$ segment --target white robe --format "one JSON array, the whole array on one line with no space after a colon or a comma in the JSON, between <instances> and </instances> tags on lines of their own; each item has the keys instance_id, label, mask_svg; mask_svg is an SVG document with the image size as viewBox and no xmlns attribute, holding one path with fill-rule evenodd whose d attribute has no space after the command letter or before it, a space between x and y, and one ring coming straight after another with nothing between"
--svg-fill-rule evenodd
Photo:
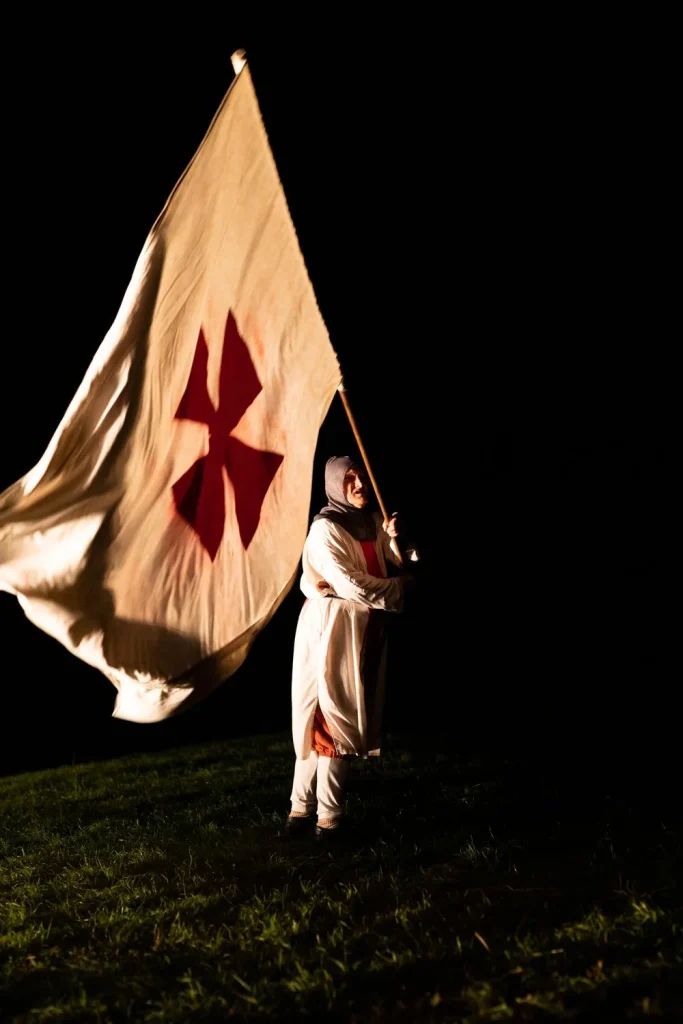
<instances>
[{"instance_id":1,"label":"white robe","mask_svg":"<svg viewBox=\"0 0 683 1024\"><path fill-rule=\"evenodd\" d=\"M371 615L375 612L401 612L403 602L403 585L398 578L380 578L369 575L362 547L345 529L328 519L313 521L303 552L301 588L307 599L300 614L294 646L292 693L294 747L297 758L307 759L311 750L313 720L318 703L339 755L379 755L379 747L367 749L379 732L383 705L386 662L386 644L380 653L376 676L373 680L372 720L368 721L362 672L364 642ZM383 573L388 562L397 564L387 536L379 520L375 548ZM323 580L331 587L321 592L317 587Z\"/></svg>"}]
</instances>

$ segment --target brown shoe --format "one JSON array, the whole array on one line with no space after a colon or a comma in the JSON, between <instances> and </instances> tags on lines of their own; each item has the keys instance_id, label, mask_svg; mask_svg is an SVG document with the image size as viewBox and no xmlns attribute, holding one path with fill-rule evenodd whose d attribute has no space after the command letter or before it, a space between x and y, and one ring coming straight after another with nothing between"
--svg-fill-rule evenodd
<instances>
[{"instance_id":1,"label":"brown shoe","mask_svg":"<svg viewBox=\"0 0 683 1024\"><path fill-rule=\"evenodd\" d=\"M314 823L312 815L305 817L287 817L283 827L280 832L280 838L288 840L295 840L307 838L311 835Z\"/></svg>"},{"instance_id":2,"label":"brown shoe","mask_svg":"<svg viewBox=\"0 0 683 1024\"><path fill-rule=\"evenodd\" d=\"M314 835L316 841L322 845L335 844L349 839L349 830L347 824L342 820L334 828L326 828L316 825Z\"/></svg>"}]
</instances>

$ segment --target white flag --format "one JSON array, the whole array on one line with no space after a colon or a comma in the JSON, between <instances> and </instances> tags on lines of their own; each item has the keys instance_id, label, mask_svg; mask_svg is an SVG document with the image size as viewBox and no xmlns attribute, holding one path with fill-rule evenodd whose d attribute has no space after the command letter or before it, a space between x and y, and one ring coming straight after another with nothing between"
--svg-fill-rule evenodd
<instances>
[{"instance_id":1,"label":"white flag","mask_svg":"<svg viewBox=\"0 0 683 1024\"><path fill-rule=\"evenodd\" d=\"M119 690L113 715L132 721L157 722L199 698L240 667L256 634L272 616L292 584L307 531L313 460L319 430L340 379L340 370L311 286L260 116L248 66L234 80L206 136L149 235L116 318L40 463L0 497L0 588L16 595L29 619L85 661L101 670Z\"/></svg>"}]
</instances>

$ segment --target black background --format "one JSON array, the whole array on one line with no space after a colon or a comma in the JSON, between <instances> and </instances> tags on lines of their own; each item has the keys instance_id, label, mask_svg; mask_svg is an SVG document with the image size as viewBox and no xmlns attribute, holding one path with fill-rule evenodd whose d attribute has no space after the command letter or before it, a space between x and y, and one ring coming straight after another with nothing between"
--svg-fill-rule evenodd
<instances>
[{"instance_id":1,"label":"black background","mask_svg":"<svg viewBox=\"0 0 683 1024\"><path fill-rule=\"evenodd\" d=\"M185 24L144 27L103 15L98 23L58 20L16 43L18 60L5 87L5 335L2 350L0 489L10 485L38 462L117 310L148 231L200 141L232 78L230 53L246 47L262 113L306 261L386 503L402 513L423 554L419 591L393 639L388 731L430 730L445 748L503 743L571 759L599 749L625 760L657 758L668 745L674 683L666 656L666 539L671 419L671 337L660 310L671 276L659 259L661 145L642 50L615 25L504 22L490 13L477 22L366 21L328 11L325 19L273 26L265 12L249 26L203 14L200 7ZM238 733L287 728L292 644L301 597L295 588L238 673L204 704L170 722L145 727L111 720L114 687L27 621L14 598L0 594L3 661L0 713L5 770L15 771ZM327 456L353 450L349 429L336 398L320 436L311 509L323 504L322 469Z\"/></svg>"}]
</instances>

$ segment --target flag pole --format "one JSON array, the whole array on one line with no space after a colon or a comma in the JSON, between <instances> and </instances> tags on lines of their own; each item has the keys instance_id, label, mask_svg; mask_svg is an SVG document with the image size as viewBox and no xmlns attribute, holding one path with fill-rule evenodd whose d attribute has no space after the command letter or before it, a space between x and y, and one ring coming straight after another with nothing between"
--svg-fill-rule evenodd
<instances>
[{"instance_id":1,"label":"flag pole","mask_svg":"<svg viewBox=\"0 0 683 1024\"><path fill-rule=\"evenodd\" d=\"M390 520L370 464L368 456L348 401L346 390L342 379L337 388L366 469L378 501L383 518L386 523ZM235 75L238 76L247 62L245 49L238 49L231 56L231 61ZM395 555L399 564L403 566L403 558L396 538L390 538L390 545Z\"/></svg>"},{"instance_id":2,"label":"flag pole","mask_svg":"<svg viewBox=\"0 0 683 1024\"><path fill-rule=\"evenodd\" d=\"M378 501L383 518L386 522L390 518L388 514L371 467L367 454L348 400L346 389L342 380L338 386L337 390L339 394L364 463L366 469ZM403 559L396 538L391 538L390 545L400 565L403 565Z\"/></svg>"}]
</instances>

